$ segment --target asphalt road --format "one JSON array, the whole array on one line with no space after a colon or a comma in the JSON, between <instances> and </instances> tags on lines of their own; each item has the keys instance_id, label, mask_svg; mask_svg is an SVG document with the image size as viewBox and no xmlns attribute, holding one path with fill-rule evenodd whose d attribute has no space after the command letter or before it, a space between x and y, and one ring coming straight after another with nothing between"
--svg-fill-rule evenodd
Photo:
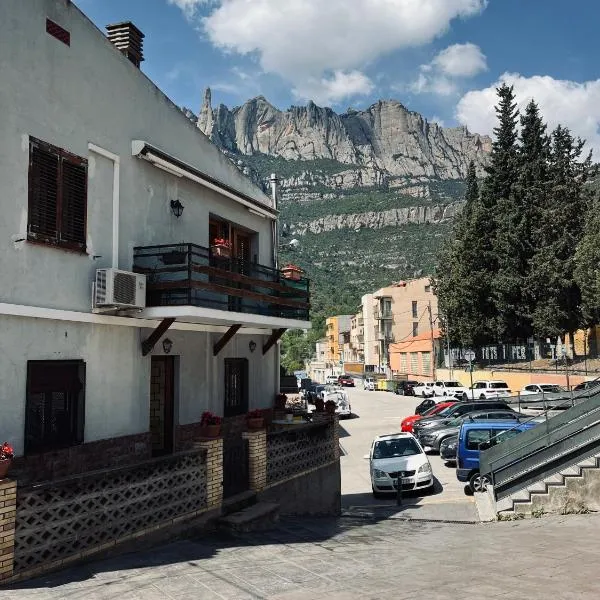
<instances>
[{"instance_id":1,"label":"asphalt road","mask_svg":"<svg viewBox=\"0 0 600 600\"><path fill-rule=\"evenodd\" d=\"M373 438L383 434L399 432L401 419L412 414L421 400L380 391L369 392L362 389L360 385L355 388L347 388L355 418L342 420L340 433L342 485L342 505L346 514L383 513L410 518L457 521L477 521L478 517L473 498L464 494L464 484L457 481L454 469L446 467L438 455L429 455L435 480L434 491L421 497L413 493L404 496L402 507L397 507L394 494L380 500L372 497L367 456Z\"/></svg>"}]
</instances>

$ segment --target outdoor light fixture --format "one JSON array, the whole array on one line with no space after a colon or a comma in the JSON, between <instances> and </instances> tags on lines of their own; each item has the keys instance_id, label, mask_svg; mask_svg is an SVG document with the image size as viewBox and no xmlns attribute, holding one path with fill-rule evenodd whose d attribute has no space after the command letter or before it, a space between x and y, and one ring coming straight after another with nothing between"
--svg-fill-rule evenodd
<instances>
[{"instance_id":1,"label":"outdoor light fixture","mask_svg":"<svg viewBox=\"0 0 600 600\"><path fill-rule=\"evenodd\" d=\"M249 343L249 348L251 353L253 353L255 351L257 344L252 339Z\"/></svg>"},{"instance_id":2,"label":"outdoor light fixture","mask_svg":"<svg viewBox=\"0 0 600 600\"><path fill-rule=\"evenodd\" d=\"M172 198L170 202L170 207L173 214L178 218L182 215L184 208L182 204L179 199L173 200Z\"/></svg>"},{"instance_id":3,"label":"outdoor light fixture","mask_svg":"<svg viewBox=\"0 0 600 600\"><path fill-rule=\"evenodd\" d=\"M169 338L165 338L162 343L164 354L169 354L172 348L173 344L173 343Z\"/></svg>"}]
</instances>

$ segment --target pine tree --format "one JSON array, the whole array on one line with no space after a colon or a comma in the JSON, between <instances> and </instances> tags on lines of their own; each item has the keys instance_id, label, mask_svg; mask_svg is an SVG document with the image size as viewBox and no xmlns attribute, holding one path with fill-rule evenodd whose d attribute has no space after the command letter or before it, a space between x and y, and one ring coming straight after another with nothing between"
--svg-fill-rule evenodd
<instances>
[{"instance_id":1,"label":"pine tree","mask_svg":"<svg viewBox=\"0 0 600 600\"><path fill-rule=\"evenodd\" d=\"M497 272L492 282L492 297L497 314L496 325L498 337L508 340L526 339L533 334L532 317L534 299L528 288L530 262L535 252L535 240L533 232L546 193L548 164L549 144L545 126L536 103L531 101L521 119L520 145L516 155L518 174L508 196L499 198L496 208L496 233L494 251L497 262Z\"/></svg>"},{"instance_id":2,"label":"pine tree","mask_svg":"<svg viewBox=\"0 0 600 600\"><path fill-rule=\"evenodd\" d=\"M537 248L531 262L532 268L528 286L531 290L536 304L533 314L533 328L538 335L556 337L569 332L571 339L573 332L581 325L581 292L575 276L575 253L579 242L583 235L584 222L591 199L591 192L586 185L591 168L591 154L581 161L584 142L573 137L568 129L558 126L552 134L548 178L549 185L546 204L542 207L537 228L534 232Z\"/></svg>"}]
</instances>

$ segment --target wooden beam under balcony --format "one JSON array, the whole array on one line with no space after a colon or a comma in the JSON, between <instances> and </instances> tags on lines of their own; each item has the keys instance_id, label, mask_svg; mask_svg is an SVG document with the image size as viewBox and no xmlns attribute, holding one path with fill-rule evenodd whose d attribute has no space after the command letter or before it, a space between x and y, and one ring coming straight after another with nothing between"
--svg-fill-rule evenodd
<instances>
[{"instance_id":1,"label":"wooden beam under balcony","mask_svg":"<svg viewBox=\"0 0 600 600\"><path fill-rule=\"evenodd\" d=\"M272 330L272 334L271 335L263 347L263 355L265 355L270 349L282 336L286 330L285 328L276 329Z\"/></svg>"},{"instance_id":2,"label":"wooden beam under balcony","mask_svg":"<svg viewBox=\"0 0 600 600\"><path fill-rule=\"evenodd\" d=\"M230 327L223 335L218 342L214 344L213 349L213 355L217 356L220 352L234 336L237 332L242 326L241 324L235 324Z\"/></svg>"},{"instance_id":3,"label":"wooden beam under balcony","mask_svg":"<svg viewBox=\"0 0 600 600\"><path fill-rule=\"evenodd\" d=\"M142 341L141 347L143 356L145 356L151 352L155 345L158 341L175 321L175 318L165 318L161 322L146 340Z\"/></svg>"}]
</instances>

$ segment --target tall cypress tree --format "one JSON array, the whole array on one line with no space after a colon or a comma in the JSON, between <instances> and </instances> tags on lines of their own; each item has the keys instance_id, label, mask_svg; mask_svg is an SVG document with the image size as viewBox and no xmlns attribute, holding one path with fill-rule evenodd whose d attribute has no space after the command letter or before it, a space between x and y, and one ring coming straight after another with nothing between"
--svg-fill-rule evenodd
<instances>
[{"instance_id":1,"label":"tall cypress tree","mask_svg":"<svg viewBox=\"0 0 600 600\"><path fill-rule=\"evenodd\" d=\"M496 326L499 337L507 340L526 339L533 334L532 318L534 298L528 287L530 263L535 251L535 238L532 234L546 195L549 145L545 127L537 105L532 99L521 119L520 145L512 159L516 159L517 177L507 196L499 198L496 208L496 233L494 251L497 263L497 272L492 282L492 296L497 315Z\"/></svg>"},{"instance_id":2,"label":"tall cypress tree","mask_svg":"<svg viewBox=\"0 0 600 600\"><path fill-rule=\"evenodd\" d=\"M584 220L591 200L591 191L586 184L591 170L591 154L582 160L584 142L573 137L568 129L558 126L552 134L548 179L549 186L546 203L542 208L537 228L534 234L538 246L531 262L532 266L529 285L536 304L533 314L533 328L538 335L556 337L568 332L571 338L573 333L581 324L581 293L575 274L575 253L579 242L583 235Z\"/></svg>"}]
</instances>

